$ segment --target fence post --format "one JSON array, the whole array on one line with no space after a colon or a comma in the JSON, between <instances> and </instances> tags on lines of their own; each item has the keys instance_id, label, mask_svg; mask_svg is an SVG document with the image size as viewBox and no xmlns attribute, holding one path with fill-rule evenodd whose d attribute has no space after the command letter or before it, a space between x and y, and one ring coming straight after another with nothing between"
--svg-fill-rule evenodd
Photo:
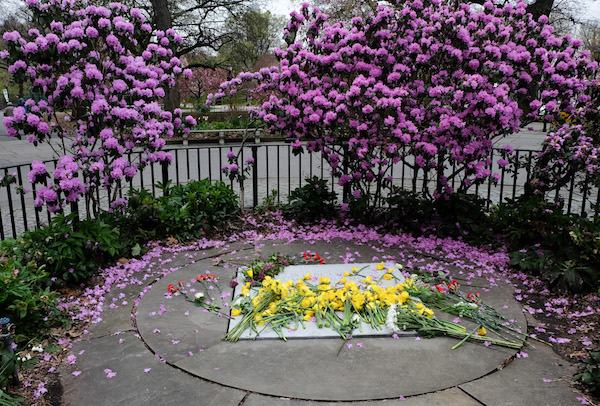
<instances>
[{"instance_id":1,"label":"fence post","mask_svg":"<svg viewBox=\"0 0 600 406\"><path fill-rule=\"evenodd\" d=\"M348 143L344 143L343 146L343 174L348 175L349 167L348 161L349 159L349 148ZM343 185L343 195L342 199L344 203L348 203L349 202L350 194L350 184L351 183L347 182Z\"/></svg>"},{"instance_id":2,"label":"fence post","mask_svg":"<svg viewBox=\"0 0 600 406\"><path fill-rule=\"evenodd\" d=\"M254 162L252 168L252 175L253 195L253 208L257 207L258 205L258 179L257 156L257 152L258 148L255 144L254 146L251 146L252 156L254 160Z\"/></svg>"},{"instance_id":3,"label":"fence post","mask_svg":"<svg viewBox=\"0 0 600 406\"><path fill-rule=\"evenodd\" d=\"M162 173L162 182L163 186L166 185L169 180L168 168L168 164L169 164L167 160L163 160L161 163Z\"/></svg>"}]
</instances>

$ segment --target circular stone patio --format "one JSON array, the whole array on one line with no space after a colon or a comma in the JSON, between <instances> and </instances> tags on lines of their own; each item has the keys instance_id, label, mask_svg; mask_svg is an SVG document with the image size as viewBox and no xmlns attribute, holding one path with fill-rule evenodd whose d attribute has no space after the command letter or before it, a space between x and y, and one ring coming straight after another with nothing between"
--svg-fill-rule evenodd
<instances>
[{"instance_id":1,"label":"circular stone patio","mask_svg":"<svg viewBox=\"0 0 600 406\"><path fill-rule=\"evenodd\" d=\"M273 396L310 400L347 401L389 399L435 392L472 381L494 372L518 351L512 349L467 342L455 350L450 349L458 340L444 337L429 339L406 337L394 339L390 336L356 338L345 343L342 339L291 339L286 342L278 339L243 340L233 343L221 340L227 331L229 320L207 312L180 297L166 298L165 293L170 283L189 282L208 270L219 278L225 302L230 302L233 289L228 285L233 269L226 269L223 265L206 268L206 263L189 265L159 280L145 293L138 306L135 320L142 339L153 352L170 364L201 378L226 386ZM494 288L482 294L482 298L521 326L527 325L519 306L508 290ZM220 294L215 288L215 297Z\"/></svg>"}]
</instances>

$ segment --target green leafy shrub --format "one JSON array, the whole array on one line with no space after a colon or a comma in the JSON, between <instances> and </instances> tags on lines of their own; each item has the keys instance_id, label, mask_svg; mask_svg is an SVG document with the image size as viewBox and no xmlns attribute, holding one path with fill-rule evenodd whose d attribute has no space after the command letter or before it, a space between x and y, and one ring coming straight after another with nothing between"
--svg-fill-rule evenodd
<instances>
[{"instance_id":1,"label":"green leafy shrub","mask_svg":"<svg viewBox=\"0 0 600 406\"><path fill-rule=\"evenodd\" d=\"M588 358L586 358L580 362L578 374L574 375L574 380L580 383L596 396L600 396L600 351L591 351Z\"/></svg>"},{"instance_id":2,"label":"green leafy shrub","mask_svg":"<svg viewBox=\"0 0 600 406\"><path fill-rule=\"evenodd\" d=\"M3 311L2 315L10 318L11 322L15 325L17 333L15 341L19 341L18 337L32 337L47 329L60 319L60 312L56 309L58 293L53 292L48 285L49 279L49 273L45 271L43 267L37 267L32 261L23 266L20 258L12 255L13 249L16 245L16 240L4 240L0 245L1 256L0 261L0 307Z\"/></svg>"},{"instance_id":3,"label":"green leafy shrub","mask_svg":"<svg viewBox=\"0 0 600 406\"><path fill-rule=\"evenodd\" d=\"M163 197L154 197L146 189L131 191L129 197L129 203L124 212L116 216L121 227L128 227L130 233L136 230L130 240L140 242L153 238L159 238L165 236L176 236L182 239L196 239L210 229L218 225L237 214L239 207L237 197L233 190L222 181L212 182L206 179L172 187L169 183L165 185L159 185L163 190Z\"/></svg>"},{"instance_id":4,"label":"green leafy shrub","mask_svg":"<svg viewBox=\"0 0 600 406\"><path fill-rule=\"evenodd\" d=\"M494 240L494 232L486 208L486 200L476 195L455 193L446 198L442 197L434 201L430 201L420 196L416 193L398 188L394 188L392 193L386 200L390 209L388 216L408 231L418 234L433 232L437 235L445 237L461 238L469 241L475 240L479 243L488 243Z\"/></svg>"},{"instance_id":5,"label":"green leafy shrub","mask_svg":"<svg viewBox=\"0 0 600 406\"><path fill-rule=\"evenodd\" d=\"M289 202L285 208L285 212L296 217L301 219L312 220L331 217L336 211L335 204L338 195L330 189L327 184L327 180L315 176L311 179L309 178L305 179L306 184L293 190L288 198Z\"/></svg>"},{"instance_id":6,"label":"green leafy shrub","mask_svg":"<svg viewBox=\"0 0 600 406\"><path fill-rule=\"evenodd\" d=\"M43 267L50 274L53 282L80 282L89 278L97 271L98 267L106 261L121 254L122 248L119 237L119 228L98 219L92 219L78 220L75 214L65 215L61 214L54 217L48 226L32 231L26 232L19 240L18 249L25 261L32 261L39 267Z\"/></svg>"},{"instance_id":7,"label":"green leafy shrub","mask_svg":"<svg viewBox=\"0 0 600 406\"><path fill-rule=\"evenodd\" d=\"M420 197L417 193L403 189L395 186L390 194L385 200L393 216L405 220L402 222L410 223L417 219L423 220L426 218L430 218L433 211L433 206L424 199Z\"/></svg>"},{"instance_id":8,"label":"green leafy shrub","mask_svg":"<svg viewBox=\"0 0 600 406\"><path fill-rule=\"evenodd\" d=\"M491 223L488 216L486 208L487 200L475 194L467 194L455 193L450 195L447 199L442 197L438 199L434 202L434 208L438 217L443 220L442 225L444 234L450 236L467 236L470 234L474 237L481 240L488 241L492 238Z\"/></svg>"},{"instance_id":9,"label":"green leafy shrub","mask_svg":"<svg viewBox=\"0 0 600 406\"><path fill-rule=\"evenodd\" d=\"M507 199L507 203L499 205L491 211L491 217L497 230L504 233L507 242L515 249L543 242L545 246L549 246L559 249L569 246L564 241L569 241L568 230L571 221L570 217L564 214L560 205L544 201L542 197L536 196L522 196L516 199Z\"/></svg>"},{"instance_id":10,"label":"green leafy shrub","mask_svg":"<svg viewBox=\"0 0 600 406\"><path fill-rule=\"evenodd\" d=\"M225 221L235 215L239 211L238 198L231 188L222 181L212 182L207 179L173 187L166 196L161 197L161 201L166 209L161 219L167 223L169 233L178 235L186 239L196 238L207 230Z\"/></svg>"},{"instance_id":11,"label":"green leafy shrub","mask_svg":"<svg viewBox=\"0 0 600 406\"><path fill-rule=\"evenodd\" d=\"M513 251L509 253L510 260L509 264L523 271L531 273L537 273L542 270L549 268L553 265L551 258L544 252L537 247L532 246L517 251Z\"/></svg>"},{"instance_id":12,"label":"green leafy shrub","mask_svg":"<svg viewBox=\"0 0 600 406\"><path fill-rule=\"evenodd\" d=\"M547 270L544 276L549 280L550 286L562 291L578 292L589 291L591 287L596 286L600 275L597 270L585 265L579 263L575 260L566 260L561 262Z\"/></svg>"}]
</instances>

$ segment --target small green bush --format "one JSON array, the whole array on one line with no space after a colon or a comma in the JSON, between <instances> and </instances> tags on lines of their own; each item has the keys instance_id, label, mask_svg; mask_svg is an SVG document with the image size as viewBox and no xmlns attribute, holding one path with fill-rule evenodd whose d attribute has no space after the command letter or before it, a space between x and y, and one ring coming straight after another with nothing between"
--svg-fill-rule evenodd
<instances>
[{"instance_id":1,"label":"small green bush","mask_svg":"<svg viewBox=\"0 0 600 406\"><path fill-rule=\"evenodd\" d=\"M568 230L571 220L568 216L564 214L560 205L547 202L540 196L522 196L516 199L507 199L507 203L499 205L491 211L491 217L495 227L499 232L503 232L509 245L516 249L540 243L559 249L567 247L564 242L569 241Z\"/></svg>"},{"instance_id":2,"label":"small green bush","mask_svg":"<svg viewBox=\"0 0 600 406\"><path fill-rule=\"evenodd\" d=\"M169 221L170 233L178 235L186 239L196 238L207 230L225 221L235 215L239 211L238 198L231 188L222 181L212 182L207 179L173 187L166 196L161 197L161 201L166 209L162 221Z\"/></svg>"},{"instance_id":3,"label":"small green bush","mask_svg":"<svg viewBox=\"0 0 600 406\"><path fill-rule=\"evenodd\" d=\"M18 336L14 341L19 341L18 337L33 337L44 331L60 318L60 312L56 309L57 301L57 294L48 287L49 273L45 271L43 267L37 267L32 261L23 265L20 258L13 255L14 249L18 243L14 240L6 240L0 243L0 250L2 254L0 261L0 309L3 309L2 316L8 317L15 326Z\"/></svg>"},{"instance_id":4,"label":"small green bush","mask_svg":"<svg viewBox=\"0 0 600 406\"><path fill-rule=\"evenodd\" d=\"M33 261L37 266L45 269L56 283L67 282L81 282L86 280L96 272L99 266L106 261L119 255L122 251L119 228L98 219L91 219L79 220L75 214L66 215L60 214L53 218L49 226L26 232L19 240L18 249L25 261Z\"/></svg>"},{"instance_id":5,"label":"small green bush","mask_svg":"<svg viewBox=\"0 0 600 406\"><path fill-rule=\"evenodd\" d=\"M338 195L330 189L327 184L327 180L315 176L311 179L309 178L305 179L306 184L293 190L288 198L289 202L285 208L285 212L300 219L313 220L331 217L336 211L335 204Z\"/></svg>"},{"instance_id":6,"label":"small green bush","mask_svg":"<svg viewBox=\"0 0 600 406\"><path fill-rule=\"evenodd\" d=\"M578 373L573 378L575 381L580 383L587 388L590 392L596 396L600 396L600 351L591 351L589 356L580 362Z\"/></svg>"},{"instance_id":7,"label":"small green bush","mask_svg":"<svg viewBox=\"0 0 600 406\"><path fill-rule=\"evenodd\" d=\"M476 240L480 243L488 243L493 242L495 234L492 228L492 224L487 214L486 206L487 201L479 196L474 194L453 193L446 198L442 197L434 201L433 207L437 217L437 223L438 232L441 232L443 236L460 237L468 241Z\"/></svg>"},{"instance_id":8,"label":"small green bush","mask_svg":"<svg viewBox=\"0 0 600 406\"><path fill-rule=\"evenodd\" d=\"M129 197L129 203L124 212L116 216L121 227L128 227L128 233L133 233L129 240L140 242L153 238L161 238L165 236L174 236L186 240L197 238L210 229L218 225L237 214L239 209L237 197L233 190L222 181L212 182L207 179L199 181L193 181L186 184L172 187L168 184L159 186L163 189L163 197L153 197L146 189L131 191Z\"/></svg>"}]
</instances>

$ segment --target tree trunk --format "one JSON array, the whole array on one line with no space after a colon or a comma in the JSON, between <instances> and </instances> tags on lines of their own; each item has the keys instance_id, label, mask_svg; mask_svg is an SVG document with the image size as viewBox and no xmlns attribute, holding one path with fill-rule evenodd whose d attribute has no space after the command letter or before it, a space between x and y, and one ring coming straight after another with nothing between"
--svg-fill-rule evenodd
<instances>
[{"instance_id":1,"label":"tree trunk","mask_svg":"<svg viewBox=\"0 0 600 406\"><path fill-rule=\"evenodd\" d=\"M533 3L528 5L526 9L528 13L532 14L534 20L537 21L540 16L544 15L549 16L553 6L554 0L537 0Z\"/></svg>"},{"instance_id":2,"label":"tree trunk","mask_svg":"<svg viewBox=\"0 0 600 406\"><path fill-rule=\"evenodd\" d=\"M167 0L151 0L154 13L154 21L155 29L165 31L172 28L172 16L168 6ZM165 110L172 112L176 108L180 107L180 102L179 85L177 81L172 88L166 88L165 93L164 102ZM174 53L176 52L176 45L171 42L171 48Z\"/></svg>"}]
</instances>

